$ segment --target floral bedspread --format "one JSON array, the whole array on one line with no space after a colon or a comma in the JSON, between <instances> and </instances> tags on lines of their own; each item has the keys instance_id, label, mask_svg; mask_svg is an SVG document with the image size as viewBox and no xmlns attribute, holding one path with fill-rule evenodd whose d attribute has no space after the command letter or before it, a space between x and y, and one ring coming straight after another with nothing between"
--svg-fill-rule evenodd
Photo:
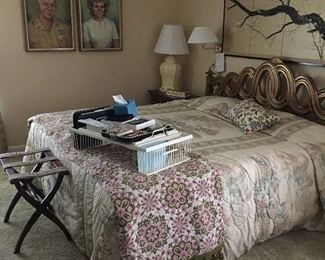
<instances>
[{"instance_id":1,"label":"floral bedspread","mask_svg":"<svg viewBox=\"0 0 325 260\"><path fill-rule=\"evenodd\" d=\"M54 205L59 215L69 228L78 245L93 259L160 259L185 259L210 252L220 247L224 239L224 223L222 189L220 169L211 165L207 160L197 155L192 155L190 160L156 174L149 176L136 172L136 153L123 147L114 145L83 151L74 150L69 128L72 116L71 111L64 113L56 113L34 117L30 134L34 133L37 124L39 134L41 128L46 137L42 145L29 142L29 147L44 146L51 147L55 155L62 159L63 164L72 172L72 178L63 187ZM106 236L111 234L111 230L101 227L102 224L115 227L116 237L113 238L118 241L118 250L108 243ZM80 228L73 227L75 221L85 229L84 239L80 235ZM47 178L44 182L45 189L51 187L53 179ZM105 199L96 198L98 192L102 193ZM81 179L85 170L86 185ZM99 189L92 190L92 181ZM94 237L93 229L100 229ZM79 208L78 204L83 204L86 209ZM72 214L81 221L70 218ZM88 226L91 230L91 235L87 234ZM71 205L66 205L66 201L71 201ZM90 226L84 222L91 221ZM82 218L86 211L87 217ZM84 246L82 240L87 240ZM93 179L88 182L87 178ZM99 206L95 208L94 203ZM108 211L101 208L108 208Z\"/></svg>"},{"instance_id":2,"label":"floral bedspread","mask_svg":"<svg viewBox=\"0 0 325 260\"><path fill-rule=\"evenodd\" d=\"M231 99L216 97L203 97L198 99L177 101L138 108L141 114L171 123L194 136L192 148L195 155L190 162L172 168L165 172L147 177L135 172L135 153L112 145L101 148L78 151L73 148L71 134L68 129L72 124L71 111L39 115L32 118L27 145L27 149L48 146L72 173L71 178L66 178L54 201L56 210L71 232L78 247L93 259L116 259L120 256L132 259L185 259L214 249L220 244L224 234L224 254L227 259L238 257L257 243L279 235L295 228L324 231L325 185L325 127L286 113L280 113L281 121L273 127L263 132L245 135L236 127L220 117L220 112L238 101ZM45 190L52 181L48 178L43 183ZM220 202L221 182L223 195ZM224 216L225 235L222 222Z\"/></svg>"}]
</instances>

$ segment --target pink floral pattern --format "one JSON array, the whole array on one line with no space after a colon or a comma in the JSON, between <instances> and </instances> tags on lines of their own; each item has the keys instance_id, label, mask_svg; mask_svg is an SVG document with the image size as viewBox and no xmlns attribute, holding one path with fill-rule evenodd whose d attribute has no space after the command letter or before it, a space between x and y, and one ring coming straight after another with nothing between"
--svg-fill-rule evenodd
<instances>
[{"instance_id":1,"label":"pink floral pattern","mask_svg":"<svg viewBox=\"0 0 325 260\"><path fill-rule=\"evenodd\" d=\"M194 212L192 218L191 217L191 222L195 229L196 234L205 234L209 232L209 230L213 229L213 227L211 224L215 222L216 218L220 213L218 213L218 210L213 203L209 202L205 202L204 204L194 208Z\"/></svg>"},{"instance_id":2,"label":"pink floral pattern","mask_svg":"<svg viewBox=\"0 0 325 260\"><path fill-rule=\"evenodd\" d=\"M174 208L178 209L187 204L188 200L187 198L189 195L189 190L187 189L186 188L185 184L173 182L172 185L168 186L166 189L166 193L165 198L164 198L170 208Z\"/></svg>"},{"instance_id":3,"label":"pink floral pattern","mask_svg":"<svg viewBox=\"0 0 325 260\"><path fill-rule=\"evenodd\" d=\"M157 253L161 247L167 243L167 239L170 228L169 227L164 216L160 215L155 216L151 214L149 216L139 223L138 227L137 236L137 240L139 244L141 249L143 253L150 252Z\"/></svg>"},{"instance_id":4,"label":"pink floral pattern","mask_svg":"<svg viewBox=\"0 0 325 260\"><path fill-rule=\"evenodd\" d=\"M54 140L55 147L51 147L54 152L58 148L62 156L82 169L87 169L87 174L93 176L104 191L108 193L114 208L114 220L117 227L120 245L120 256L124 259L185 259L200 254L206 253L220 246L224 238L224 221L221 177L219 168L213 166L205 159L197 155L192 155L190 160L177 166L165 170L157 174L147 176L136 171L136 153L125 148L114 145L78 151L73 148L73 143L70 131L71 119L71 112L38 115L32 120L39 125L44 126L43 130L48 137Z\"/></svg>"},{"instance_id":5,"label":"pink floral pattern","mask_svg":"<svg viewBox=\"0 0 325 260\"><path fill-rule=\"evenodd\" d=\"M195 254L196 249L194 248L192 243L190 241L184 242L186 241L181 241L181 242L173 247L171 260L172 258L173 260L180 259L186 259L190 258L193 254Z\"/></svg>"},{"instance_id":6,"label":"pink floral pattern","mask_svg":"<svg viewBox=\"0 0 325 260\"><path fill-rule=\"evenodd\" d=\"M182 255L190 254L194 255L208 252L203 238L210 233L210 243L207 249L211 250L222 244L223 239L218 236L224 229L222 203L221 178L218 169L210 166L205 159L193 155L192 159L186 163L166 170L158 175L147 176L134 172L130 172L120 179L120 184L110 188L113 195L113 202L116 209L115 214L121 236L121 253L123 257L140 258L144 255L154 259L159 254L163 260L166 256L175 258L178 253ZM211 191L204 193L198 191L196 183L206 183L205 179L219 180L218 192L214 182L204 187ZM186 175L182 172L186 164L189 169L198 169L202 176L193 178L194 173ZM180 241L184 241L184 237L188 241L187 245L177 250L172 248ZM205 173L197 165L204 165ZM211 193L217 193L221 192L218 196L211 196ZM209 247L214 242L213 248ZM219 230L216 235L215 230Z\"/></svg>"}]
</instances>

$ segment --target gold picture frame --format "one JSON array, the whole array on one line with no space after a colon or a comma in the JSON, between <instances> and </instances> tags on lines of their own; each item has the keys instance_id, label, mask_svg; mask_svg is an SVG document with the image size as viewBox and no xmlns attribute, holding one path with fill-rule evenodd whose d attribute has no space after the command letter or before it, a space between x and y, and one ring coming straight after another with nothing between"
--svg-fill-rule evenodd
<instances>
[{"instance_id":1,"label":"gold picture frame","mask_svg":"<svg viewBox=\"0 0 325 260\"><path fill-rule=\"evenodd\" d=\"M25 29L25 33L26 51L75 51L74 27L73 10L73 0L23 0L23 6Z\"/></svg>"},{"instance_id":2,"label":"gold picture frame","mask_svg":"<svg viewBox=\"0 0 325 260\"><path fill-rule=\"evenodd\" d=\"M78 0L78 14L79 36L79 43L80 51L122 51L122 0L103 0L99 1L85 0Z\"/></svg>"}]
</instances>

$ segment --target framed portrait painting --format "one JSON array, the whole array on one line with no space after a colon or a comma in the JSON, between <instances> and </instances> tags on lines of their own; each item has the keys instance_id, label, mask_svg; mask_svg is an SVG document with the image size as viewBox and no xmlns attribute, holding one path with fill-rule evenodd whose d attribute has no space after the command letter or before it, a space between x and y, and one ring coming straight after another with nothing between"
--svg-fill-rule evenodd
<instances>
[{"instance_id":1,"label":"framed portrait painting","mask_svg":"<svg viewBox=\"0 0 325 260\"><path fill-rule=\"evenodd\" d=\"M257 58L268 58L273 56L277 56L284 60L298 63L322 66L325 66L325 0L297 0L293 1L287 0L225 0L224 35L224 51L226 55Z\"/></svg>"},{"instance_id":2,"label":"framed portrait painting","mask_svg":"<svg viewBox=\"0 0 325 260\"><path fill-rule=\"evenodd\" d=\"M117 51L122 50L122 0L78 0L78 11L79 29L80 51Z\"/></svg>"},{"instance_id":3,"label":"framed portrait painting","mask_svg":"<svg viewBox=\"0 0 325 260\"><path fill-rule=\"evenodd\" d=\"M23 0L23 5L25 25L26 47L26 51L71 51L75 50L74 32L73 17L72 12L73 14L72 0Z\"/></svg>"}]
</instances>

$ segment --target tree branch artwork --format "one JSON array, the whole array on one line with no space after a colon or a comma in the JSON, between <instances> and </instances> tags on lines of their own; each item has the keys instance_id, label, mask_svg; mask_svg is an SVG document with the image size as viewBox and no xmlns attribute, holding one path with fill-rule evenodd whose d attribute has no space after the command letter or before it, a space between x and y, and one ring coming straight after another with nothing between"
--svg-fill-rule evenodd
<instances>
[{"instance_id":1,"label":"tree branch artwork","mask_svg":"<svg viewBox=\"0 0 325 260\"><path fill-rule=\"evenodd\" d=\"M290 5L290 0L285 1L283 0L278 0L279 4L269 9L260 9L252 10L248 8L239 0L228 0L234 4L227 9L240 8L244 13L245 11L246 16L240 24L239 27L243 27L245 24L255 31L261 35L266 39L270 39L284 31L284 29L292 25L302 26L303 25L307 25L309 29L307 32L311 34L313 42L317 50L320 60L324 60L323 51L325 36L325 23L322 17L318 14L314 12L305 14L299 14L297 9ZM248 19L252 17L268 17L277 15L279 14L283 14L287 15L290 20L282 25L277 31L273 32L268 35L251 26L247 23ZM318 33L320 40L318 44L314 34Z\"/></svg>"}]
</instances>

